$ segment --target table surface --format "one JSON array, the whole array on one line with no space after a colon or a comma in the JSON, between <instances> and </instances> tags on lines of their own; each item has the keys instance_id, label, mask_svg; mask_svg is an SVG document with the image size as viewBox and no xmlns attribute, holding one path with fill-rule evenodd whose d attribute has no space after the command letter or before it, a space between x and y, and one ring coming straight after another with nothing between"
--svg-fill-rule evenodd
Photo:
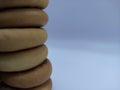
<instances>
[{"instance_id":1,"label":"table surface","mask_svg":"<svg viewBox=\"0 0 120 90\"><path fill-rule=\"evenodd\" d=\"M87 42L79 41L79 43L77 42L70 41L60 42L53 41L49 42L48 41L47 45L49 49L49 56L48 56L51 61L53 65L53 72L52 76L53 84L53 90L120 90L120 61L119 50L120 48L117 46L120 44L109 44L93 42ZM71 46L70 44L71 42Z\"/></svg>"}]
</instances>

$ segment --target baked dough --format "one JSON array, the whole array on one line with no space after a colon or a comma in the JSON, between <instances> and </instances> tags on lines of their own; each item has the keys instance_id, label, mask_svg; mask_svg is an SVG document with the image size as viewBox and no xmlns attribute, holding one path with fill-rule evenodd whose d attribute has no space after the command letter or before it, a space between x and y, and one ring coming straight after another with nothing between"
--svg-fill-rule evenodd
<instances>
[{"instance_id":1,"label":"baked dough","mask_svg":"<svg viewBox=\"0 0 120 90\"><path fill-rule=\"evenodd\" d=\"M6 85L2 85L0 88L0 90L52 90L52 80L51 79L49 80L43 84L34 88L28 89L21 89L10 87Z\"/></svg>"},{"instance_id":2,"label":"baked dough","mask_svg":"<svg viewBox=\"0 0 120 90\"><path fill-rule=\"evenodd\" d=\"M0 29L0 52L9 52L22 50L26 49L31 48L42 45L47 39L47 35L48 37L46 30L38 28L22 28L24 29L18 28L14 28L16 29Z\"/></svg>"},{"instance_id":3,"label":"baked dough","mask_svg":"<svg viewBox=\"0 0 120 90\"><path fill-rule=\"evenodd\" d=\"M49 0L0 0L0 8L11 8L16 7L14 8L19 7L37 7L43 9L47 7L49 2Z\"/></svg>"},{"instance_id":4,"label":"baked dough","mask_svg":"<svg viewBox=\"0 0 120 90\"><path fill-rule=\"evenodd\" d=\"M46 58L48 54L48 50L46 46L44 45L42 45L42 46L27 50L17 52L9 53L0 53L0 71L5 72L15 72L27 70L32 68L38 65L43 62Z\"/></svg>"},{"instance_id":5,"label":"baked dough","mask_svg":"<svg viewBox=\"0 0 120 90\"><path fill-rule=\"evenodd\" d=\"M8 73L4 74L3 78L3 82L8 85L12 87L27 89L27 88L31 88L41 85L47 81L48 80L49 80L52 70L52 66L49 60L44 61L42 64L39 65L39 66L27 71L14 73Z\"/></svg>"},{"instance_id":6,"label":"baked dough","mask_svg":"<svg viewBox=\"0 0 120 90\"><path fill-rule=\"evenodd\" d=\"M25 9L13 9L2 11L0 13L0 28L9 28L24 27L22 28L29 27L40 27L45 25L46 23L47 25L48 19L48 15L43 11L39 9L33 8L29 8Z\"/></svg>"}]
</instances>

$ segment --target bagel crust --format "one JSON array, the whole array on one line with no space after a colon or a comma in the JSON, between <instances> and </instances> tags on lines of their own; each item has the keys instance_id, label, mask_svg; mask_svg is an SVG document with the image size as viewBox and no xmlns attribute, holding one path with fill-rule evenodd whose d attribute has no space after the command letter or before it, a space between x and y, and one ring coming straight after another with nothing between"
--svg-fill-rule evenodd
<instances>
[{"instance_id":1,"label":"bagel crust","mask_svg":"<svg viewBox=\"0 0 120 90\"><path fill-rule=\"evenodd\" d=\"M33 88L27 89L24 90L52 90L52 80L50 78L48 81L39 86ZM0 90L23 90L25 89L21 89L10 87L6 85L2 85L1 87L0 85Z\"/></svg>"},{"instance_id":2,"label":"bagel crust","mask_svg":"<svg viewBox=\"0 0 120 90\"><path fill-rule=\"evenodd\" d=\"M43 9L47 7L49 2L49 0L0 0L0 8L10 8L23 7L37 7L41 9Z\"/></svg>"},{"instance_id":3,"label":"bagel crust","mask_svg":"<svg viewBox=\"0 0 120 90\"><path fill-rule=\"evenodd\" d=\"M0 12L0 28L18 28L23 27L21 28L30 27L40 27L45 25L46 23L47 25L48 19L48 15L43 11L39 9L33 8L26 8L22 9L15 9L5 10Z\"/></svg>"},{"instance_id":4,"label":"bagel crust","mask_svg":"<svg viewBox=\"0 0 120 90\"><path fill-rule=\"evenodd\" d=\"M48 80L49 80L52 70L52 66L50 61L48 60L45 61L41 64L39 66L27 71L14 73L5 73L2 80L3 80L4 83L8 85L13 87L27 89L27 88L31 88L41 85L47 81Z\"/></svg>"},{"instance_id":5,"label":"bagel crust","mask_svg":"<svg viewBox=\"0 0 120 90\"><path fill-rule=\"evenodd\" d=\"M10 52L22 50L31 48L42 45L43 44L44 44L47 39L48 36L46 30L38 28L24 28L22 29L18 28L14 28L12 29L1 29L0 32L0 52Z\"/></svg>"},{"instance_id":6,"label":"bagel crust","mask_svg":"<svg viewBox=\"0 0 120 90\"><path fill-rule=\"evenodd\" d=\"M13 72L24 71L32 68L37 66L43 62L46 58L48 54L48 50L46 46L44 45L42 45L42 46L27 50L17 52L9 53L0 53L0 71L5 72Z\"/></svg>"}]
</instances>

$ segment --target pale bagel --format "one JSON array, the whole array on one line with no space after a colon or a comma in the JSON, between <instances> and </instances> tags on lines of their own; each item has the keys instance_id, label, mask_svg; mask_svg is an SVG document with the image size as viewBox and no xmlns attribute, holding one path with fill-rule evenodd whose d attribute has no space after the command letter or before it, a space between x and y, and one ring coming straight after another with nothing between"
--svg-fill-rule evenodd
<instances>
[{"instance_id":1,"label":"pale bagel","mask_svg":"<svg viewBox=\"0 0 120 90\"><path fill-rule=\"evenodd\" d=\"M11 8L16 7L14 8L19 7L37 7L43 9L47 7L49 2L49 0L0 0L0 8Z\"/></svg>"},{"instance_id":2,"label":"pale bagel","mask_svg":"<svg viewBox=\"0 0 120 90\"><path fill-rule=\"evenodd\" d=\"M28 27L40 27L45 25L46 23L47 25L48 19L48 15L43 11L39 9L32 8L28 8L26 9L13 9L2 11L0 13L0 28L10 28L14 27L12 28L19 27L25 27L23 28Z\"/></svg>"},{"instance_id":3,"label":"pale bagel","mask_svg":"<svg viewBox=\"0 0 120 90\"><path fill-rule=\"evenodd\" d=\"M2 85L0 88L0 90L52 90L52 83L51 79L49 80L43 84L37 87L29 89L21 89L10 87L6 85Z\"/></svg>"},{"instance_id":4,"label":"pale bagel","mask_svg":"<svg viewBox=\"0 0 120 90\"><path fill-rule=\"evenodd\" d=\"M48 54L48 50L46 46L44 45L42 45L42 46L27 50L17 52L11 53L0 53L0 71L5 72L14 72L27 70L32 68L38 65L44 61Z\"/></svg>"},{"instance_id":5,"label":"pale bagel","mask_svg":"<svg viewBox=\"0 0 120 90\"><path fill-rule=\"evenodd\" d=\"M47 39L47 34L46 30L38 28L25 28L23 29L17 28L13 29L1 29L0 32L0 52L6 52L17 51L30 48L42 45Z\"/></svg>"},{"instance_id":6,"label":"pale bagel","mask_svg":"<svg viewBox=\"0 0 120 90\"><path fill-rule=\"evenodd\" d=\"M14 73L8 73L4 74L3 78L3 82L8 85L12 87L27 89L27 88L31 88L41 85L47 81L50 77L52 70L52 66L49 60L44 61L42 64L39 65L39 66L27 71Z\"/></svg>"}]
</instances>

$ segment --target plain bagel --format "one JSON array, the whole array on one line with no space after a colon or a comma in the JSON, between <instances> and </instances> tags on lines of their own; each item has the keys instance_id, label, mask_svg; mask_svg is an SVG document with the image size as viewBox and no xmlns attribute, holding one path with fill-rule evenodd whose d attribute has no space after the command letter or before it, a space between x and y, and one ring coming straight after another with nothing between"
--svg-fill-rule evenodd
<instances>
[{"instance_id":1,"label":"plain bagel","mask_svg":"<svg viewBox=\"0 0 120 90\"><path fill-rule=\"evenodd\" d=\"M0 32L0 52L6 52L17 51L26 49L31 48L42 45L47 39L47 35L48 37L46 30L38 28L15 28L11 29L1 29Z\"/></svg>"},{"instance_id":2,"label":"plain bagel","mask_svg":"<svg viewBox=\"0 0 120 90\"><path fill-rule=\"evenodd\" d=\"M48 19L48 15L43 11L39 9L33 8L28 8L24 9L13 9L2 11L0 13L0 28L10 28L25 27L23 28L28 27L40 27L45 25L46 23L47 25Z\"/></svg>"},{"instance_id":3,"label":"plain bagel","mask_svg":"<svg viewBox=\"0 0 120 90\"><path fill-rule=\"evenodd\" d=\"M48 50L46 46L44 45L42 45L42 46L27 50L17 52L9 53L0 53L0 71L5 72L15 72L27 70L32 68L38 65L43 62L46 58L48 54Z\"/></svg>"},{"instance_id":4,"label":"plain bagel","mask_svg":"<svg viewBox=\"0 0 120 90\"><path fill-rule=\"evenodd\" d=\"M11 87L4 84L3 83L0 87L0 90L52 90L52 80L51 79L49 80L43 84L39 86L33 88L27 89L20 89Z\"/></svg>"},{"instance_id":5,"label":"plain bagel","mask_svg":"<svg viewBox=\"0 0 120 90\"><path fill-rule=\"evenodd\" d=\"M3 78L3 82L8 85L12 87L25 89L30 88L36 87L41 85L47 81L48 80L49 80L52 70L52 66L49 60L44 61L43 63L36 67L30 70L22 72L19 72L15 73L17 72L12 73L8 73L4 74ZM37 90L36 88L35 90Z\"/></svg>"},{"instance_id":6,"label":"plain bagel","mask_svg":"<svg viewBox=\"0 0 120 90\"><path fill-rule=\"evenodd\" d=\"M37 7L43 9L47 7L49 2L49 0L0 0L0 8L11 8L16 7L14 8L19 7Z\"/></svg>"}]
</instances>

